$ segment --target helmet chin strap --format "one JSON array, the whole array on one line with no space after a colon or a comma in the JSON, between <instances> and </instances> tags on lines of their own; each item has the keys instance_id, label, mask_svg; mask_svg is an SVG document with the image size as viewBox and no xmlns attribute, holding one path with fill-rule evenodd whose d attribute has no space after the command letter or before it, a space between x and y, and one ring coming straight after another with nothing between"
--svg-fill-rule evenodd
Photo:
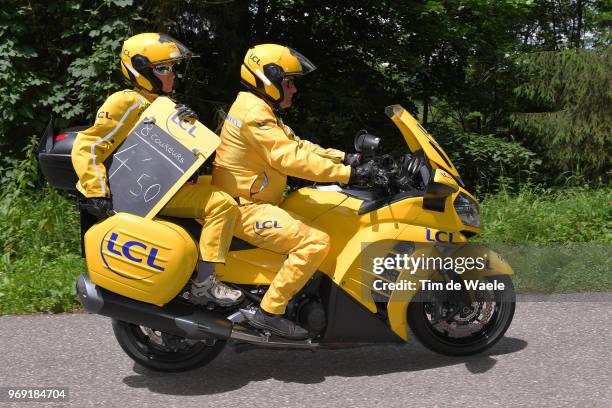
<instances>
[{"instance_id":1,"label":"helmet chin strap","mask_svg":"<svg viewBox=\"0 0 612 408\"><path fill-rule=\"evenodd\" d=\"M132 84L136 90L157 95L169 97L169 98L174 100L175 92L174 88L173 90L169 92L165 92L161 89L159 90L157 89L149 90L141 86L136 83L132 83Z\"/></svg>"},{"instance_id":2,"label":"helmet chin strap","mask_svg":"<svg viewBox=\"0 0 612 408\"><path fill-rule=\"evenodd\" d=\"M166 92L162 90L164 89L158 89L160 90L156 90L153 92L161 95L168 96L169 96L173 94L174 93L174 89L173 88L170 92Z\"/></svg>"}]
</instances>

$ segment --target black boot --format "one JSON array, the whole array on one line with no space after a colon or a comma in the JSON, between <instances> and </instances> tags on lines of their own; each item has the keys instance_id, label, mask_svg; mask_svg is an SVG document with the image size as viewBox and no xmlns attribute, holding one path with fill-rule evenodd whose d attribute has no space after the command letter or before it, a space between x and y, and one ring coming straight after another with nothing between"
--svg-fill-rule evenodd
<instances>
[{"instance_id":1,"label":"black boot","mask_svg":"<svg viewBox=\"0 0 612 408\"><path fill-rule=\"evenodd\" d=\"M289 339L298 340L303 340L309 338L308 331L280 315L271 314L258 307L255 313L244 311L243 313L249 322L251 326L264 330L268 330L272 333Z\"/></svg>"}]
</instances>

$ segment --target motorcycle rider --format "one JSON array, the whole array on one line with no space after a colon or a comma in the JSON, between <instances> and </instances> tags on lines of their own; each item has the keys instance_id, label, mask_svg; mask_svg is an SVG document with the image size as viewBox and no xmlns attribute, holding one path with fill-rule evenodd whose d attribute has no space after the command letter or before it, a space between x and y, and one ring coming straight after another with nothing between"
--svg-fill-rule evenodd
<instances>
[{"instance_id":1,"label":"motorcycle rider","mask_svg":"<svg viewBox=\"0 0 612 408\"><path fill-rule=\"evenodd\" d=\"M239 238L256 246L287 255L285 262L275 277L254 315L246 314L251 325L288 338L305 340L309 332L283 316L288 302L305 284L325 258L329 250L330 240L328 234L311 226L298 215L280 208L287 175L319 182L335 182L348 183L357 182L367 177L367 168L349 166L357 162L357 155L348 155L336 149L326 149L298 137L280 118L279 112L292 106L292 97L297 91L294 80L313 71L316 67L301 54L291 48L274 44L264 44L249 48L241 68L241 80L249 92L240 92L230 109L221 131L221 143L216 152L212 182L234 197L240 206L234 234Z\"/></svg>"},{"instance_id":2,"label":"motorcycle rider","mask_svg":"<svg viewBox=\"0 0 612 408\"><path fill-rule=\"evenodd\" d=\"M173 70L176 63L195 56L188 48L170 36L157 33L142 33L129 38L123 44L120 59L122 74L135 87L117 92L109 96L98 111L94 125L78 133L71 154L73 166L78 176L77 188L86 198L85 209L101 219L112 215L112 202L106 176L106 169L103 163L124 140L143 112L160 95L169 96L173 90L175 78ZM202 182L186 183L161 211L162 215L203 219L203 226L199 242L201 260L198 265L197 277L192 282L191 291L193 303L204 304L212 302L225 306L233 305L242 301L243 293L217 281L214 267L216 263L224 263L231 239L237 212L237 205L231 197L216 187ZM187 105L176 105L179 119L194 122L198 117Z\"/></svg>"}]
</instances>

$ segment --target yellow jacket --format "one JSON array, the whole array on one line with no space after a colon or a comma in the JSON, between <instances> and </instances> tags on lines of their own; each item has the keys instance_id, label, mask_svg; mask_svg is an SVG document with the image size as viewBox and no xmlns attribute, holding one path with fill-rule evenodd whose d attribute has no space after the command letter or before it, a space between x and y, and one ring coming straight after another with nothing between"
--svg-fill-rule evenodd
<instances>
[{"instance_id":1,"label":"yellow jacket","mask_svg":"<svg viewBox=\"0 0 612 408\"><path fill-rule=\"evenodd\" d=\"M298 138L288 126L284 125L281 119L275 115L272 109L264 100L249 92L241 92L230 109L221 132L221 143L216 152L216 157L213 167L212 183L218 186L233 197L239 197L254 202L266 202L279 205L285 188L287 175L319 182L348 182L351 170L350 166L343 165L344 152L334 149L325 149L315 144Z\"/></svg>"},{"instance_id":2,"label":"yellow jacket","mask_svg":"<svg viewBox=\"0 0 612 408\"><path fill-rule=\"evenodd\" d=\"M78 176L77 189L87 197L106 197L110 196L106 175L106 169L103 163L124 140L129 132L136 123L144 110L156 99L158 95L140 89L136 90L125 90L117 92L109 96L97 113L94 125L89 128L78 133L71 154L72 164Z\"/></svg>"}]
</instances>

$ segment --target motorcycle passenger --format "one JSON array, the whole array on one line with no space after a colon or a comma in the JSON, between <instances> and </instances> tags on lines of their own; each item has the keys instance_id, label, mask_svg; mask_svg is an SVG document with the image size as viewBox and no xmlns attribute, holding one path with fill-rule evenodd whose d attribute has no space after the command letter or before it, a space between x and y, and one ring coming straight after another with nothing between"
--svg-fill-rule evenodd
<instances>
[{"instance_id":1,"label":"motorcycle passenger","mask_svg":"<svg viewBox=\"0 0 612 408\"><path fill-rule=\"evenodd\" d=\"M193 57L193 53L181 43L167 35L156 33L142 33L129 38L124 42L120 57L121 71L134 87L117 92L109 96L98 111L94 125L78 133L71 155L73 166L78 176L77 188L86 198L85 208L96 217L103 218L113 215L112 202L104 162L124 140L143 112L160 95L169 96L173 90L175 78L174 70L176 62ZM223 263L231 240L237 213L237 205L232 197L212 185L201 182L186 183L162 210L161 214L169 216L203 219L203 226L199 242L200 257L197 276L193 281L190 289L193 303L204 304L213 302L226 307L241 302L243 293L217 281L214 267L216 263ZM176 105L180 120L195 121L198 116L186 105Z\"/></svg>"},{"instance_id":2,"label":"motorcycle passenger","mask_svg":"<svg viewBox=\"0 0 612 408\"><path fill-rule=\"evenodd\" d=\"M292 97L297 91L295 84L296 79L313 71L316 67L301 54L287 47L274 44L262 44L248 50L241 68L241 79L249 92L240 92L230 109L221 131L221 144L218 148L213 166L212 183L227 192L239 202L239 213L234 234L241 239L259 247L287 255L283 265L276 275L254 315L246 314L251 325L288 338L303 339L308 338L308 331L283 317L288 302L305 284L325 258L330 248L330 239L327 233L311 226L298 215L280 208L287 175L318 182L337 182L346 183L358 181L365 176L359 167L353 168L349 165L356 157L335 149L326 149L298 137L280 118L279 112L292 106Z\"/></svg>"}]
</instances>

